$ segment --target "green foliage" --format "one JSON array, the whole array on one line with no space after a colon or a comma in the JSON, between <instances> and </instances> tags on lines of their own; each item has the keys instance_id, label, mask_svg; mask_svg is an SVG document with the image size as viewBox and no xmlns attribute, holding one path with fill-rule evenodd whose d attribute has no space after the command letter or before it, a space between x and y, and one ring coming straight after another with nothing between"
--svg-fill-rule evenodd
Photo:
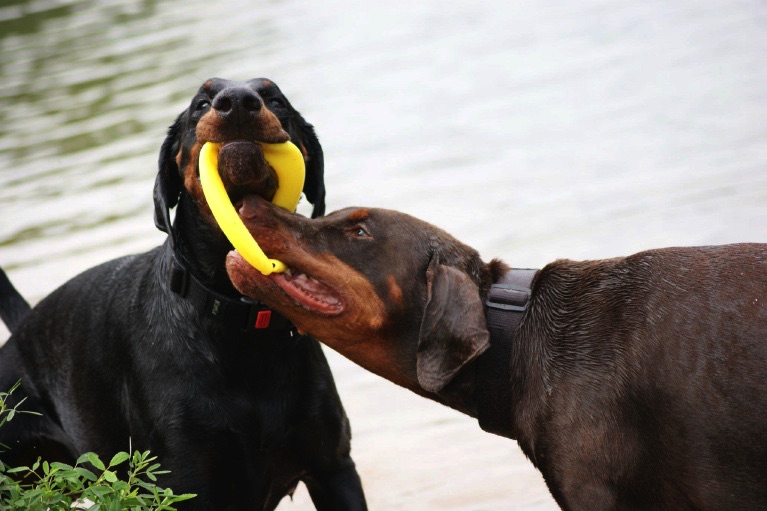
<instances>
[{"instance_id":1,"label":"green foliage","mask_svg":"<svg viewBox=\"0 0 767 511\"><path fill-rule=\"evenodd\" d=\"M17 410L26 398L23 399L12 408L7 408L7 398L17 389L20 384L20 381L15 383L11 389L6 392L0 392L0 428L8 421L12 420L17 413L32 413L34 412L23 411ZM40 414L34 413L36 416Z\"/></svg>"},{"instance_id":2,"label":"green foliage","mask_svg":"<svg viewBox=\"0 0 767 511\"><path fill-rule=\"evenodd\" d=\"M159 465L149 451L141 452L136 451L132 457L126 452L116 453L107 465L93 452L82 454L74 466L56 462L51 463L38 459L31 467L7 467L0 461L0 511L121 511L172 511L174 503L193 498L194 494L174 495L171 489L164 489L156 485L157 475L168 473L159 469ZM6 405L6 398L17 388L18 384L7 392L0 392L0 426L13 419L14 415L22 412L18 410L19 403L10 409Z\"/></svg>"}]
</instances>

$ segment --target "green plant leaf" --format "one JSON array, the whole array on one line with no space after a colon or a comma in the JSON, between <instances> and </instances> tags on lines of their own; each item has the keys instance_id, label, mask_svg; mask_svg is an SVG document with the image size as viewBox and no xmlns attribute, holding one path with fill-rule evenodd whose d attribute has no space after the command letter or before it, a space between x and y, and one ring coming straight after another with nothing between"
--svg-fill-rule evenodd
<instances>
[{"instance_id":1,"label":"green plant leaf","mask_svg":"<svg viewBox=\"0 0 767 511\"><path fill-rule=\"evenodd\" d=\"M118 453L114 455L109 464L109 467L113 467L120 464L124 462L130 458L130 455L126 452L118 452Z\"/></svg>"},{"instance_id":2,"label":"green plant leaf","mask_svg":"<svg viewBox=\"0 0 767 511\"><path fill-rule=\"evenodd\" d=\"M88 488L88 492L94 496L96 500L103 500L111 493L111 489L109 487L101 485L93 485ZM90 496L86 494L84 494L84 497Z\"/></svg>"},{"instance_id":3,"label":"green plant leaf","mask_svg":"<svg viewBox=\"0 0 767 511\"><path fill-rule=\"evenodd\" d=\"M82 467L76 467L72 470L80 477L91 482L96 482L97 478L95 474L89 470Z\"/></svg>"},{"instance_id":4,"label":"green plant leaf","mask_svg":"<svg viewBox=\"0 0 767 511\"><path fill-rule=\"evenodd\" d=\"M105 465L101 460L96 453L90 452L86 453L87 459L95 468L102 471L105 470Z\"/></svg>"}]
</instances>

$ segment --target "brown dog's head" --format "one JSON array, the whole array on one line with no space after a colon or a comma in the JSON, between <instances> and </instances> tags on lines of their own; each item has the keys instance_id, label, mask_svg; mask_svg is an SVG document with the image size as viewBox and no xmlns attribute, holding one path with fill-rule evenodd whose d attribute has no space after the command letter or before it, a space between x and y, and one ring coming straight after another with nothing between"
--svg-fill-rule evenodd
<instances>
[{"instance_id":1,"label":"brown dog's head","mask_svg":"<svg viewBox=\"0 0 767 511\"><path fill-rule=\"evenodd\" d=\"M208 208L200 186L198 163L200 150L205 142L223 142L219 155L219 172L226 189L235 205L248 195L255 194L271 200L277 188L277 178L273 169L266 163L259 143L278 143L290 140L303 152L306 163L305 195L313 205L313 216L321 216L324 212L324 184L323 153L312 126L293 108L276 84L263 78L240 82L214 78L204 82L193 98L188 109L180 114L169 130L160 152L159 169L155 185L155 222L160 229L167 231L171 227L167 211L177 204L182 191L187 192L212 225L216 225Z\"/></svg>"},{"instance_id":2,"label":"brown dog's head","mask_svg":"<svg viewBox=\"0 0 767 511\"><path fill-rule=\"evenodd\" d=\"M489 287L507 267L498 261L483 264L477 252L436 227L405 214L383 209L351 208L335 212L324 218L311 220L284 211L256 197L248 197L240 209L240 216L268 256L283 261L290 269L286 273L264 276L250 266L234 251L227 256L227 269L231 281L240 292L265 302L287 317L298 327L369 370L408 388L436 392L450 382L460 369L488 347L488 335L482 298Z\"/></svg>"}]
</instances>

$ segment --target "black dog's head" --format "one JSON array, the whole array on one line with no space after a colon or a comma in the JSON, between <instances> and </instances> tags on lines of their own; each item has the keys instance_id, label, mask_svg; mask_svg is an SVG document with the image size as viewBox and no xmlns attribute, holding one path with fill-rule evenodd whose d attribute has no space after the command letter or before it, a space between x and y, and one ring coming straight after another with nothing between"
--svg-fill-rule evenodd
<instances>
[{"instance_id":1,"label":"black dog's head","mask_svg":"<svg viewBox=\"0 0 767 511\"><path fill-rule=\"evenodd\" d=\"M303 152L306 165L305 196L313 206L312 217L322 216L325 208L324 167L322 150L312 125L306 122L272 81L261 77L241 83L213 77L204 83L193 98L188 109L181 113L169 130L160 152L158 173L154 188L155 222L160 230L169 231L170 225L168 210L176 205L182 192L186 192L212 221L200 184L198 163L200 148L207 142L223 143L219 156L219 172L230 197L235 204L246 195L255 194L270 200L277 189L277 176L265 160L258 142L271 143L291 141Z\"/></svg>"}]
</instances>

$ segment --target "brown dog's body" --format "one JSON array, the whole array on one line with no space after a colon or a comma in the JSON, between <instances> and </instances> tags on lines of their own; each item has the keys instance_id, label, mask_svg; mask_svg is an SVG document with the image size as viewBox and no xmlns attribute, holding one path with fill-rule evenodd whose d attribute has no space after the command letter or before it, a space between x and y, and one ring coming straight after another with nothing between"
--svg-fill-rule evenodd
<instances>
[{"instance_id":1,"label":"brown dog's body","mask_svg":"<svg viewBox=\"0 0 767 511\"><path fill-rule=\"evenodd\" d=\"M544 477L555 499L564 510L767 510L767 244L742 244L729 246L651 250L624 258L589 262L557 261L540 270L532 283L529 305L514 339L510 363L511 415L509 430ZM258 199L246 201L239 213L268 255L286 262L293 274L262 277L233 252L226 263L233 282L240 291L269 303L302 329L364 367L419 394L476 417L477 359L488 347L484 305L490 286L510 271L501 261L481 262L478 253L437 228L399 212L350 208L314 221L288 214Z\"/></svg>"}]
</instances>

